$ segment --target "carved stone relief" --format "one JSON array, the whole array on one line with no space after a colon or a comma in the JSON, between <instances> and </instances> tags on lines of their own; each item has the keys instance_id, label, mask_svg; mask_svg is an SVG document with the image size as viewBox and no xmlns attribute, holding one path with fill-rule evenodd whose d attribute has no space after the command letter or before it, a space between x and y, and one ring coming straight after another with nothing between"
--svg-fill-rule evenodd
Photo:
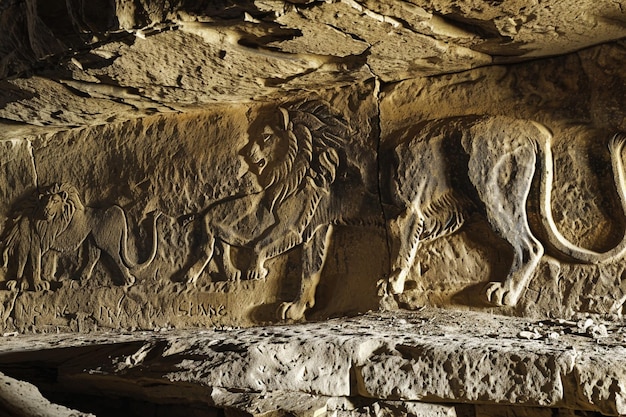
<instances>
[{"instance_id":1,"label":"carved stone relief","mask_svg":"<svg viewBox=\"0 0 626 417\"><path fill-rule=\"evenodd\" d=\"M429 239L430 233L420 240L406 280L391 304L409 308L425 305L470 307L500 313L542 317L546 316L571 317L579 314L622 315L625 294L623 284L624 188L623 167L624 113L614 105L605 109L605 104L614 102L626 75L623 70L613 69L605 57L624 56L620 46L604 46L581 54L513 66L482 69L424 80L412 80L383 89L381 103L381 131L384 167L410 153L421 155L414 171L428 172L426 186L409 174L410 164L386 180L392 191L399 187L404 199L386 207L391 219L405 208L412 207L425 224L429 216L420 213L432 204L436 208L429 213L434 231L449 230L463 219L464 226L440 239ZM442 200L450 209L435 203L444 190L451 190L454 197ZM454 146L438 149L445 140ZM485 123L491 123L494 128L480 128ZM616 86L611 92L606 85Z\"/></svg>"},{"instance_id":2,"label":"carved stone relief","mask_svg":"<svg viewBox=\"0 0 626 417\"><path fill-rule=\"evenodd\" d=\"M56 253L73 255L80 249L84 249L87 254L85 264L78 273L81 281L89 279L102 251L111 258L122 276L124 285L129 286L133 285L136 279L133 273L142 270L154 260L157 248L157 235L156 222L161 213L155 213L152 227L153 237L152 248L147 260L141 263L135 263L129 259L127 247L128 227L124 210L118 206L99 209L83 206L78 190L71 184L54 184L37 193L21 204L17 215L8 222L4 235L2 257L4 266L11 270L10 276L15 275L15 280L11 279L6 282L7 289L24 291L30 287L38 291L50 289L50 283L55 277L57 265ZM27 262L30 264L32 281L30 285L24 274ZM46 271L42 269L42 260L48 254ZM15 262L14 269L10 269L10 261Z\"/></svg>"},{"instance_id":3,"label":"carved stone relief","mask_svg":"<svg viewBox=\"0 0 626 417\"><path fill-rule=\"evenodd\" d=\"M147 328L236 325L312 319L379 308L417 308L424 305L451 306L523 315L621 314L626 292L622 286L626 190L623 155L626 127L622 113L602 114L594 103L610 101L611 97L594 98L593 87L619 75L597 69L586 69L570 57L562 57L547 66L534 63L479 69L459 74L402 82L380 88L375 82L273 102L217 106L199 113L153 117L1 143L7 149L4 176L25 173L0 190L4 194L0 296L4 328L86 330L101 327Z\"/></svg>"},{"instance_id":4,"label":"carved stone relief","mask_svg":"<svg viewBox=\"0 0 626 417\"><path fill-rule=\"evenodd\" d=\"M0 293L11 311L5 326L49 329L62 326L77 330L104 327L156 328L173 326L246 325L267 321L302 320L320 297L322 301L314 314L328 315L342 310L363 311L377 307L376 282L382 277L388 261L384 255L360 266L357 259L364 253L385 253L384 223L378 195L376 150L378 133L372 86L368 84L351 91L338 91L324 98L309 96L275 104L217 108L214 112L148 119L117 126L103 126L38 138L33 141L38 188L24 187L25 198L14 201L3 231L2 247L6 274ZM352 291L349 276L359 276L358 285L369 279L368 289L356 300L346 295ZM342 307L324 301L326 292L334 292ZM366 245L359 241L363 235L372 237ZM344 283L335 284L337 275Z\"/></svg>"}]
</instances>

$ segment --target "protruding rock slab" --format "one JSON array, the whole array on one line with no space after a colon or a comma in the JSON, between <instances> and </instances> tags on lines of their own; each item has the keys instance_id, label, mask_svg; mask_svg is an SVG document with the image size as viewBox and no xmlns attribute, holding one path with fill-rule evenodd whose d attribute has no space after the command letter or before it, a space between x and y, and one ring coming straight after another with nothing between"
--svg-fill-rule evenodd
<instances>
[{"instance_id":1,"label":"protruding rock slab","mask_svg":"<svg viewBox=\"0 0 626 417\"><path fill-rule=\"evenodd\" d=\"M180 398L181 386L197 400L211 397L210 405L224 406L249 401L232 393L245 393L254 401L265 399L254 395L281 395L286 392L305 396L317 405L308 408L321 410L330 404L321 397L348 397L369 401L365 407L381 404L433 403L541 407L598 412L604 415L626 414L624 379L626 372L626 343L620 326L591 319L580 321L551 320L540 322L468 312L455 312L428 309L415 313L373 313L360 317L299 325L224 330L178 331L84 335L79 339L62 335L4 337L0 346L0 369L17 377L24 364L35 360L58 370L57 382L48 386L48 390L93 393L102 390L117 395L136 395L162 400ZM603 327L603 333L588 330ZM442 409L443 416L452 411ZM263 401L264 408L272 402Z\"/></svg>"},{"instance_id":2,"label":"protruding rock slab","mask_svg":"<svg viewBox=\"0 0 626 417\"><path fill-rule=\"evenodd\" d=\"M17 380L0 373L0 415L18 416L25 417L38 417L42 416L51 417L94 417L94 415L80 412L52 403L42 396L38 389L32 384Z\"/></svg>"}]
</instances>

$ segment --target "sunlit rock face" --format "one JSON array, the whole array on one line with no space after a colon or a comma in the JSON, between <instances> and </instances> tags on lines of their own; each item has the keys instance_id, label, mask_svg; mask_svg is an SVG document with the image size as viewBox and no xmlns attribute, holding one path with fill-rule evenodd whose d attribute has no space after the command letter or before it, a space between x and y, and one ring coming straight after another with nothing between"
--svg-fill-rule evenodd
<instances>
[{"instance_id":1,"label":"sunlit rock face","mask_svg":"<svg viewBox=\"0 0 626 417\"><path fill-rule=\"evenodd\" d=\"M451 5L369 2L251 3L151 6L146 3L104 6L98 11L73 2L56 5L19 2L2 9L9 29L1 39L7 51L2 93L1 170L2 263L0 292L2 325L6 330L83 331L106 328L147 329L196 326L242 326L321 319L383 308L451 307L525 316L574 318L585 313L620 317L623 309L624 198L623 149L626 117L623 107L626 50L622 40L600 42L622 36L611 4L582 6L575 12L596 20L593 32L584 19L569 19L572 9L556 3L514 8L511 4Z\"/></svg>"},{"instance_id":2,"label":"sunlit rock face","mask_svg":"<svg viewBox=\"0 0 626 417\"><path fill-rule=\"evenodd\" d=\"M26 1L7 1L1 11L0 57L2 138L122 121L158 113L185 112L221 102L245 102L282 98L299 91L314 91L376 78L385 83L568 53L625 36L623 5L613 1L502 1L265 1L169 2L157 1Z\"/></svg>"},{"instance_id":3,"label":"sunlit rock face","mask_svg":"<svg viewBox=\"0 0 626 417\"><path fill-rule=\"evenodd\" d=\"M348 0L310 1L10 0L0 4L0 414L16 415L439 416L487 417L624 415L624 286L626 247L626 107L626 6L617 1Z\"/></svg>"}]
</instances>

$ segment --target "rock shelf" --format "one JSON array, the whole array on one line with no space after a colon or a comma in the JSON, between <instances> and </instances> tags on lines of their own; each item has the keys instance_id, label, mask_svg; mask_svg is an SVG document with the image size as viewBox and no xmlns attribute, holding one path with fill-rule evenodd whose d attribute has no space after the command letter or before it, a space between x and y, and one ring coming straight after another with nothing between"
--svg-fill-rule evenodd
<instances>
[{"instance_id":1,"label":"rock shelf","mask_svg":"<svg viewBox=\"0 0 626 417\"><path fill-rule=\"evenodd\" d=\"M13 378L24 379L38 386L44 395L76 401L82 396L104 398L139 399L155 407L185 404L207 409L238 411L248 415L368 415L454 416L535 415L546 410L557 415L622 415L626 413L624 378L626 371L626 336L620 324L592 318L535 321L480 313L424 309L418 312L371 313L357 317L330 320L326 322L241 329L229 328L210 330L166 330L130 333L116 332L79 334L5 335L0 346L0 371ZM80 410L99 414L97 409Z\"/></svg>"}]
</instances>

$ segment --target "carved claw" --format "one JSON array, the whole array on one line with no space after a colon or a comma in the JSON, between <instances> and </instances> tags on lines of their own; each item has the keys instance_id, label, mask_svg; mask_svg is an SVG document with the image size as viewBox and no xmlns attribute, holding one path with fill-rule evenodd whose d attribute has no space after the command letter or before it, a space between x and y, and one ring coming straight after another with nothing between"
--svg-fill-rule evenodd
<instances>
[{"instance_id":1,"label":"carved claw","mask_svg":"<svg viewBox=\"0 0 626 417\"><path fill-rule=\"evenodd\" d=\"M611 153L616 153L621 152L622 149L626 143L626 134L621 132L614 135L609 142L608 148Z\"/></svg>"},{"instance_id":2,"label":"carved claw","mask_svg":"<svg viewBox=\"0 0 626 417\"><path fill-rule=\"evenodd\" d=\"M50 284L49 282L44 280L39 280L41 281L36 282L34 286L36 292L37 291L45 291L50 289Z\"/></svg>"},{"instance_id":3,"label":"carved claw","mask_svg":"<svg viewBox=\"0 0 626 417\"><path fill-rule=\"evenodd\" d=\"M235 269L227 271L226 276L227 274L227 280L230 281L237 281L241 280L242 275L242 271L238 269Z\"/></svg>"},{"instance_id":4,"label":"carved claw","mask_svg":"<svg viewBox=\"0 0 626 417\"><path fill-rule=\"evenodd\" d=\"M247 272L247 279L250 280L262 280L266 278L268 274L268 269L262 266L258 265L255 268L251 269Z\"/></svg>"},{"instance_id":5,"label":"carved claw","mask_svg":"<svg viewBox=\"0 0 626 417\"><path fill-rule=\"evenodd\" d=\"M186 285L189 286L195 285L196 279L198 278L190 269L184 276L181 282Z\"/></svg>"},{"instance_id":6,"label":"carved claw","mask_svg":"<svg viewBox=\"0 0 626 417\"><path fill-rule=\"evenodd\" d=\"M20 279L16 280L10 280L6 282L6 286L9 291L15 291L22 292L26 291L29 287L29 286L28 282L24 279Z\"/></svg>"},{"instance_id":7,"label":"carved claw","mask_svg":"<svg viewBox=\"0 0 626 417\"><path fill-rule=\"evenodd\" d=\"M401 294L404 290L404 285L406 278L407 272L402 269L393 271L389 278L388 289L389 294Z\"/></svg>"},{"instance_id":8,"label":"carved claw","mask_svg":"<svg viewBox=\"0 0 626 417\"><path fill-rule=\"evenodd\" d=\"M130 276L125 277L125 282L124 286L126 287L130 287L135 284L136 280L136 278L132 275L128 275Z\"/></svg>"},{"instance_id":9,"label":"carved claw","mask_svg":"<svg viewBox=\"0 0 626 417\"><path fill-rule=\"evenodd\" d=\"M305 319L304 314L306 310L306 303L290 302L284 302L278 307L277 315L280 320L289 321L300 321Z\"/></svg>"},{"instance_id":10,"label":"carved claw","mask_svg":"<svg viewBox=\"0 0 626 417\"><path fill-rule=\"evenodd\" d=\"M486 285L484 292L485 297L487 302L495 306L515 306L518 300L520 294L518 294L514 291L506 287L505 283L499 282L491 282Z\"/></svg>"}]
</instances>

